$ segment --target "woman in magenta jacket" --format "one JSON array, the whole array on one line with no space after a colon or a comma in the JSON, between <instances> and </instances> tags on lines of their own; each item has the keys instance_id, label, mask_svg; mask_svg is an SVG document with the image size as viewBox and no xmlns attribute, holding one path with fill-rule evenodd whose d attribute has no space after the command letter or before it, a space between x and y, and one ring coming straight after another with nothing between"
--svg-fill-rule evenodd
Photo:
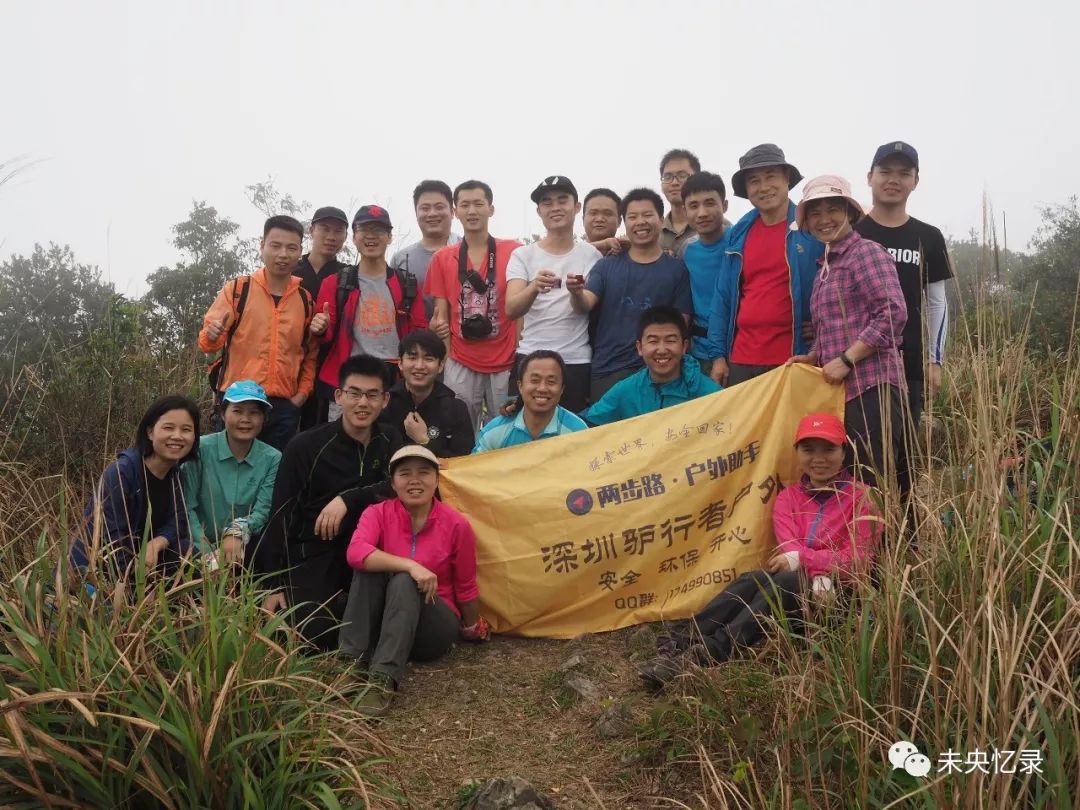
<instances>
[{"instance_id":1,"label":"woman in magenta jacket","mask_svg":"<svg viewBox=\"0 0 1080 810\"><path fill-rule=\"evenodd\" d=\"M811 414L801 420L794 440L802 477L797 483L781 491L774 504L774 528L778 547L761 569L740 576L690 621L680 622L658 640L658 656L641 668L640 675L647 689L658 691L692 664L706 665L728 661L739 649L756 643L764 634L762 619L778 609L788 616L799 613L803 594L822 600L830 598L838 584L849 583L868 572L882 527L868 489L843 470L847 437L842 421L832 414Z\"/></svg>"},{"instance_id":2,"label":"woman in magenta jacket","mask_svg":"<svg viewBox=\"0 0 1080 810\"><path fill-rule=\"evenodd\" d=\"M467 518L434 498L439 476L439 461L428 449L414 444L398 449L389 462L390 483L397 497L368 507L361 516L347 551L347 561L355 571L340 635L342 654L369 670L372 686L361 708L371 715L383 713L403 680L407 660L431 661L447 653L458 638L482 642L490 636L487 623L479 614L476 569L475 536Z\"/></svg>"}]
</instances>

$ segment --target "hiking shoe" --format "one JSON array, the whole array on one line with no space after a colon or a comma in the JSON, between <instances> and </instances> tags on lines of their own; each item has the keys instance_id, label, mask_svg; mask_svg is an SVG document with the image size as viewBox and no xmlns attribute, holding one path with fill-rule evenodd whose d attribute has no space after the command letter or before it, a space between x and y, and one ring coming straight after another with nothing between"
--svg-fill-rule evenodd
<instances>
[{"instance_id":1,"label":"hiking shoe","mask_svg":"<svg viewBox=\"0 0 1080 810\"><path fill-rule=\"evenodd\" d=\"M679 655L661 655L642 665L639 669L638 673L646 690L652 693L657 693L661 691L673 680L686 671L688 663L686 654Z\"/></svg>"},{"instance_id":2,"label":"hiking shoe","mask_svg":"<svg viewBox=\"0 0 1080 810\"><path fill-rule=\"evenodd\" d=\"M369 719L375 719L383 716L391 705L395 691L394 681L388 676L382 673L372 672L369 678L368 687L357 703L357 709L362 716Z\"/></svg>"},{"instance_id":3,"label":"hiking shoe","mask_svg":"<svg viewBox=\"0 0 1080 810\"><path fill-rule=\"evenodd\" d=\"M704 644L693 644L687 653L687 657L698 667L709 667L719 663L712 655Z\"/></svg>"},{"instance_id":4,"label":"hiking shoe","mask_svg":"<svg viewBox=\"0 0 1080 810\"><path fill-rule=\"evenodd\" d=\"M358 679L363 680L367 679L369 675L369 658L366 656L361 656L353 659L351 663L352 672Z\"/></svg>"}]
</instances>

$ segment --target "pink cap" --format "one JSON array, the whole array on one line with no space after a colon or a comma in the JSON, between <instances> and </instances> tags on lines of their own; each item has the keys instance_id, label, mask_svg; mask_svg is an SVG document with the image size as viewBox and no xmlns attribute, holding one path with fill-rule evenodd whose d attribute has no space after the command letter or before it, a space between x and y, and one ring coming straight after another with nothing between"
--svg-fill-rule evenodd
<instances>
[{"instance_id":1,"label":"pink cap","mask_svg":"<svg viewBox=\"0 0 1080 810\"><path fill-rule=\"evenodd\" d=\"M798 426L794 442L796 444L805 439L816 438L822 439L836 445L845 445L847 440L846 432L843 422L835 415L828 413L814 413L803 417Z\"/></svg>"},{"instance_id":2,"label":"pink cap","mask_svg":"<svg viewBox=\"0 0 1080 810\"><path fill-rule=\"evenodd\" d=\"M795 216L795 224L798 229L803 229L805 225L805 211L807 204L813 200L831 198L844 198L861 216L865 213L863 207L852 195L850 183L841 177L832 175L824 175L809 180L804 187L803 196L797 206Z\"/></svg>"}]
</instances>

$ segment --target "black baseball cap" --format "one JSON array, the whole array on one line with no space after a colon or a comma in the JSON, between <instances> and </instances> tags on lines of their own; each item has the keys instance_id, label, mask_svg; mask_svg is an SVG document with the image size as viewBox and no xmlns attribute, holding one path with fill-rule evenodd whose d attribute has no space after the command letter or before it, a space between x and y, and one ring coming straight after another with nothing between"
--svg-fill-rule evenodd
<instances>
[{"instance_id":1,"label":"black baseball cap","mask_svg":"<svg viewBox=\"0 0 1080 810\"><path fill-rule=\"evenodd\" d=\"M552 191L559 191L570 193L576 200L579 196L576 188L572 182L565 176L556 175L545 178L533 191L530 196L533 202L538 204L545 193Z\"/></svg>"},{"instance_id":2,"label":"black baseball cap","mask_svg":"<svg viewBox=\"0 0 1080 810\"><path fill-rule=\"evenodd\" d=\"M919 159L917 150L908 143L901 141L897 141L881 145L876 151L871 165L871 169L885 160L891 157L902 157L908 160L917 171L919 168Z\"/></svg>"},{"instance_id":3,"label":"black baseball cap","mask_svg":"<svg viewBox=\"0 0 1080 810\"><path fill-rule=\"evenodd\" d=\"M365 205L358 210L353 219L352 226L354 230L361 225L374 223L382 225L388 230L392 230L392 224L387 210L377 205Z\"/></svg>"},{"instance_id":4,"label":"black baseball cap","mask_svg":"<svg viewBox=\"0 0 1080 810\"><path fill-rule=\"evenodd\" d=\"M330 206L324 206L316 210L311 220L311 225L320 221L327 220L333 220L338 221L348 226L349 222L347 216L344 211L336 207Z\"/></svg>"}]
</instances>

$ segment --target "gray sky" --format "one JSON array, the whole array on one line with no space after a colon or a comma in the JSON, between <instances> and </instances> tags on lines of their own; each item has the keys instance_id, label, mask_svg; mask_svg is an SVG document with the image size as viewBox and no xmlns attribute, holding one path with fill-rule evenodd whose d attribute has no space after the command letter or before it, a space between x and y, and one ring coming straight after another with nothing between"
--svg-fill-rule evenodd
<instances>
[{"instance_id":1,"label":"gray sky","mask_svg":"<svg viewBox=\"0 0 1080 810\"><path fill-rule=\"evenodd\" d=\"M806 176L841 173L868 199L864 177L876 145L903 138L919 148L923 175L910 210L956 237L981 224L984 189L998 214L1006 212L1010 247L1024 247L1038 225L1038 204L1064 202L1080 185L1075 82L1080 78L1080 57L1070 38L1080 25L1080 5L1072 0L849 2L511 2L158 2L0 1L6 46L0 52L1 162L22 155L42 160L0 190L0 253L29 252L35 242L70 243L79 260L99 264L124 293L142 293L147 272L176 260L169 227L187 216L193 199L206 200L255 235L262 219L244 197L244 186L272 175L278 189L315 204L388 206L401 237L416 235L409 193L419 178L484 179L495 188L494 234L514 238L541 228L527 194L547 174L567 174L582 192L601 184L623 192L636 185L659 186L657 161L670 146L687 147L729 181L740 154L757 142L776 141ZM741 215L748 204L735 198L731 213Z\"/></svg>"}]
</instances>

